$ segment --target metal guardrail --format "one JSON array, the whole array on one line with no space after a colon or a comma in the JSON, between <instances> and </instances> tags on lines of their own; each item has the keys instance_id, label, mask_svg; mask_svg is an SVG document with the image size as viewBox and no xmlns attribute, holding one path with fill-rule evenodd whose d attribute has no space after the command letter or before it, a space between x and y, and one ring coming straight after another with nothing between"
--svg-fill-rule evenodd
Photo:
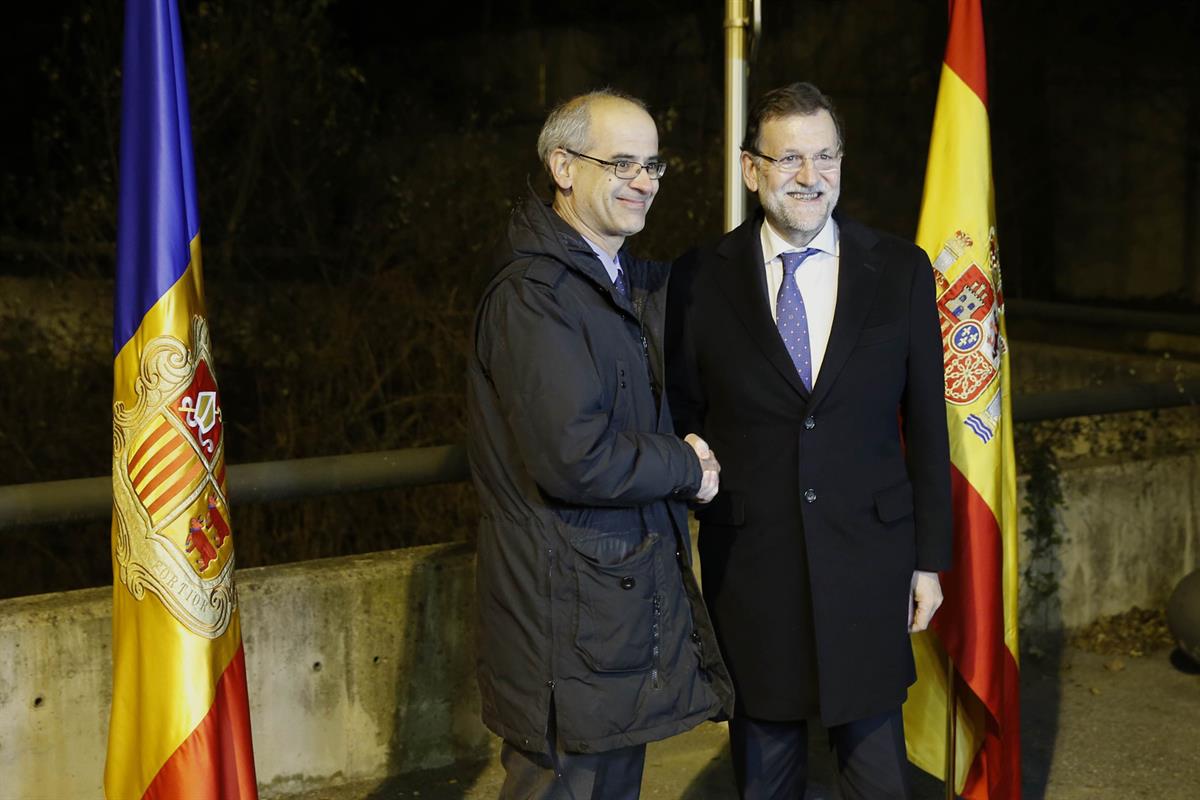
<instances>
[{"instance_id":1,"label":"metal guardrail","mask_svg":"<svg viewBox=\"0 0 1200 800\"><path fill-rule=\"evenodd\" d=\"M469 477L465 447L462 444L229 466L228 482L232 501L239 504L465 481ZM1061 418L1186 406L1200 406L1200 378L1170 383L1130 385L1017 396L1012 403L1015 422L1030 422ZM14 485L0 487L0 530L19 526L101 519L111 514L111 477L104 477Z\"/></svg>"},{"instance_id":2,"label":"metal guardrail","mask_svg":"<svg viewBox=\"0 0 1200 800\"><path fill-rule=\"evenodd\" d=\"M1032 422L1064 418L1189 406L1200 406L1200 378L1166 383L1142 383L1016 396L1013 401L1013 417L1016 422Z\"/></svg>"},{"instance_id":3,"label":"metal guardrail","mask_svg":"<svg viewBox=\"0 0 1200 800\"><path fill-rule=\"evenodd\" d=\"M227 479L232 500L237 503L254 503L325 495L465 481L469 477L465 447L461 445L442 446L234 465L229 466ZM111 514L112 484L109 475L92 478L24 484L0 487L0 530L18 526L101 519Z\"/></svg>"},{"instance_id":4,"label":"metal guardrail","mask_svg":"<svg viewBox=\"0 0 1200 800\"><path fill-rule=\"evenodd\" d=\"M1105 326L1112 329L1153 331L1195 335L1200 335L1200 314L1189 314L1154 312L1111 307L1101 307L1014 298L1005 300L1005 311L1010 317L1042 320L1060 323L1064 322Z\"/></svg>"}]
</instances>

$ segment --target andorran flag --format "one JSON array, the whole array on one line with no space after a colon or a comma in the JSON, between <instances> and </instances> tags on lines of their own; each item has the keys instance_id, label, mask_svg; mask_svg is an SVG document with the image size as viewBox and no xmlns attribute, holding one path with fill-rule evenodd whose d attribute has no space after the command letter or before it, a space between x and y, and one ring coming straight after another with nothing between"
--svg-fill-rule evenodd
<instances>
[{"instance_id":1,"label":"andorran flag","mask_svg":"<svg viewBox=\"0 0 1200 800\"><path fill-rule=\"evenodd\" d=\"M966 798L997 800L1021 797L1018 677L1016 487L1013 451L1009 360L994 213L983 26L980 0L951 0L949 38L940 80L917 239L933 263L944 351L946 411L950 435L954 524L954 563L941 578L945 600L929 631L913 638L918 676L903 710L910 759L930 773L947 778L948 713L955 717L953 789ZM947 700L952 680L956 700Z\"/></svg>"},{"instance_id":2,"label":"andorran flag","mask_svg":"<svg viewBox=\"0 0 1200 800\"><path fill-rule=\"evenodd\" d=\"M180 21L174 0L127 0L125 23L114 343L113 462L113 690L104 791L110 800L137 798L257 798L244 658L233 575L234 557L226 490L224 425L204 305L196 193Z\"/></svg>"}]
</instances>

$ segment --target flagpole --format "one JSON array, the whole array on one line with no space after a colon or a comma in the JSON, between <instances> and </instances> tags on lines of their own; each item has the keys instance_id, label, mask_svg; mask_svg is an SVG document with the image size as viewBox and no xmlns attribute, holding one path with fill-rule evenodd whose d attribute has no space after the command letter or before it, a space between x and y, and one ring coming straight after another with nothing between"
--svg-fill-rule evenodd
<instances>
[{"instance_id":1,"label":"flagpole","mask_svg":"<svg viewBox=\"0 0 1200 800\"><path fill-rule=\"evenodd\" d=\"M726 0L725 35L726 52L725 67L725 148L724 171L725 202L724 211L724 230L729 231L741 224L745 216L745 194L741 174L741 142L744 131L746 112L747 65L746 54L746 29L751 21L747 11L747 0Z\"/></svg>"},{"instance_id":2,"label":"flagpole","mask_svg":"<svg viewBox=\"0 0 1200 800\"><path fill-rule=\"evenodd\" d=\"M956 732L957 710L957 673L952 659L948 653L946 657L947 681L947 689L946 750L946 769L945 792L946 800L956 800Z\"/></svg>"}]
</instances>

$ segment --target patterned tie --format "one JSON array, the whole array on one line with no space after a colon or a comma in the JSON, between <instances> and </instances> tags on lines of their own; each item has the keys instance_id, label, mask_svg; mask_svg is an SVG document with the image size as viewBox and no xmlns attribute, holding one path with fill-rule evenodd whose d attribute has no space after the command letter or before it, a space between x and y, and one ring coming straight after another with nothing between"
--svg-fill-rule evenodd
<instances>
[{"instance_id":1,"label":"patterned tie","mask_svg":"<svg viewBox=\"0 0 1200 800\"><path fill-rule=\"evenodd\" d=\"M820 251L812 247L798 252L786 252L781 255L784 273L776 302L777 328L784 343L806 389L812 390L812 362L808 324L803 298L795 280L795 272L807 258Z\"/></svg>"},{"instance_id":2,"label":"patterned tie","mask_svg":"<svg viewBox=\"0 0 1200 800\"><path fill-rule=\"evenodd\" d=\"M629 297L629 292L625 277L624 271L618 266L617 274L614 283L616 290L623 296L627 298Z\"/></svg>"}]
</instances>

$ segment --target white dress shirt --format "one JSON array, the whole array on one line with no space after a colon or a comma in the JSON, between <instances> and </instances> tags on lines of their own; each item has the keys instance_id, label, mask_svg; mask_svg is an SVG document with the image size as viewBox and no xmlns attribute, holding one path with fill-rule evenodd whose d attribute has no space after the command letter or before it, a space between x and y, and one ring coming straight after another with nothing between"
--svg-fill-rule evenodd
<instances>
[{"instance_id":1,"label":"white dress shirt","mask_svg":"<svg viewBox=\"0 0 1200 800\"><path fill-rule=\"evenodd\" d=\"M836 303L839 265L839 241L837 224L831 217L807 246L819 250L806 259L795 273L795 281L803 299L808 324L809 344L812 362L812 380L815 385L829 340ZM783 278L783 266L780 254L805 249L795 247L779 235L765 219L760 231L768 296L768 303L773 319L777 320L776 301Z\"/></svg>"},{"instance_id":2,"label":"white dress shirt","mask_svg":"<svg viewBox=\"0 0 1200 800\"><path fill-rule=\"evenodd\" d=\"M580 235L593 250L604 266L611 280L615 285L619 269L622 271L620 266L618 257L611 256L601 247L587 237ZM628 280L626 284L628 287Z\"/></svg>"}]
</instances>

